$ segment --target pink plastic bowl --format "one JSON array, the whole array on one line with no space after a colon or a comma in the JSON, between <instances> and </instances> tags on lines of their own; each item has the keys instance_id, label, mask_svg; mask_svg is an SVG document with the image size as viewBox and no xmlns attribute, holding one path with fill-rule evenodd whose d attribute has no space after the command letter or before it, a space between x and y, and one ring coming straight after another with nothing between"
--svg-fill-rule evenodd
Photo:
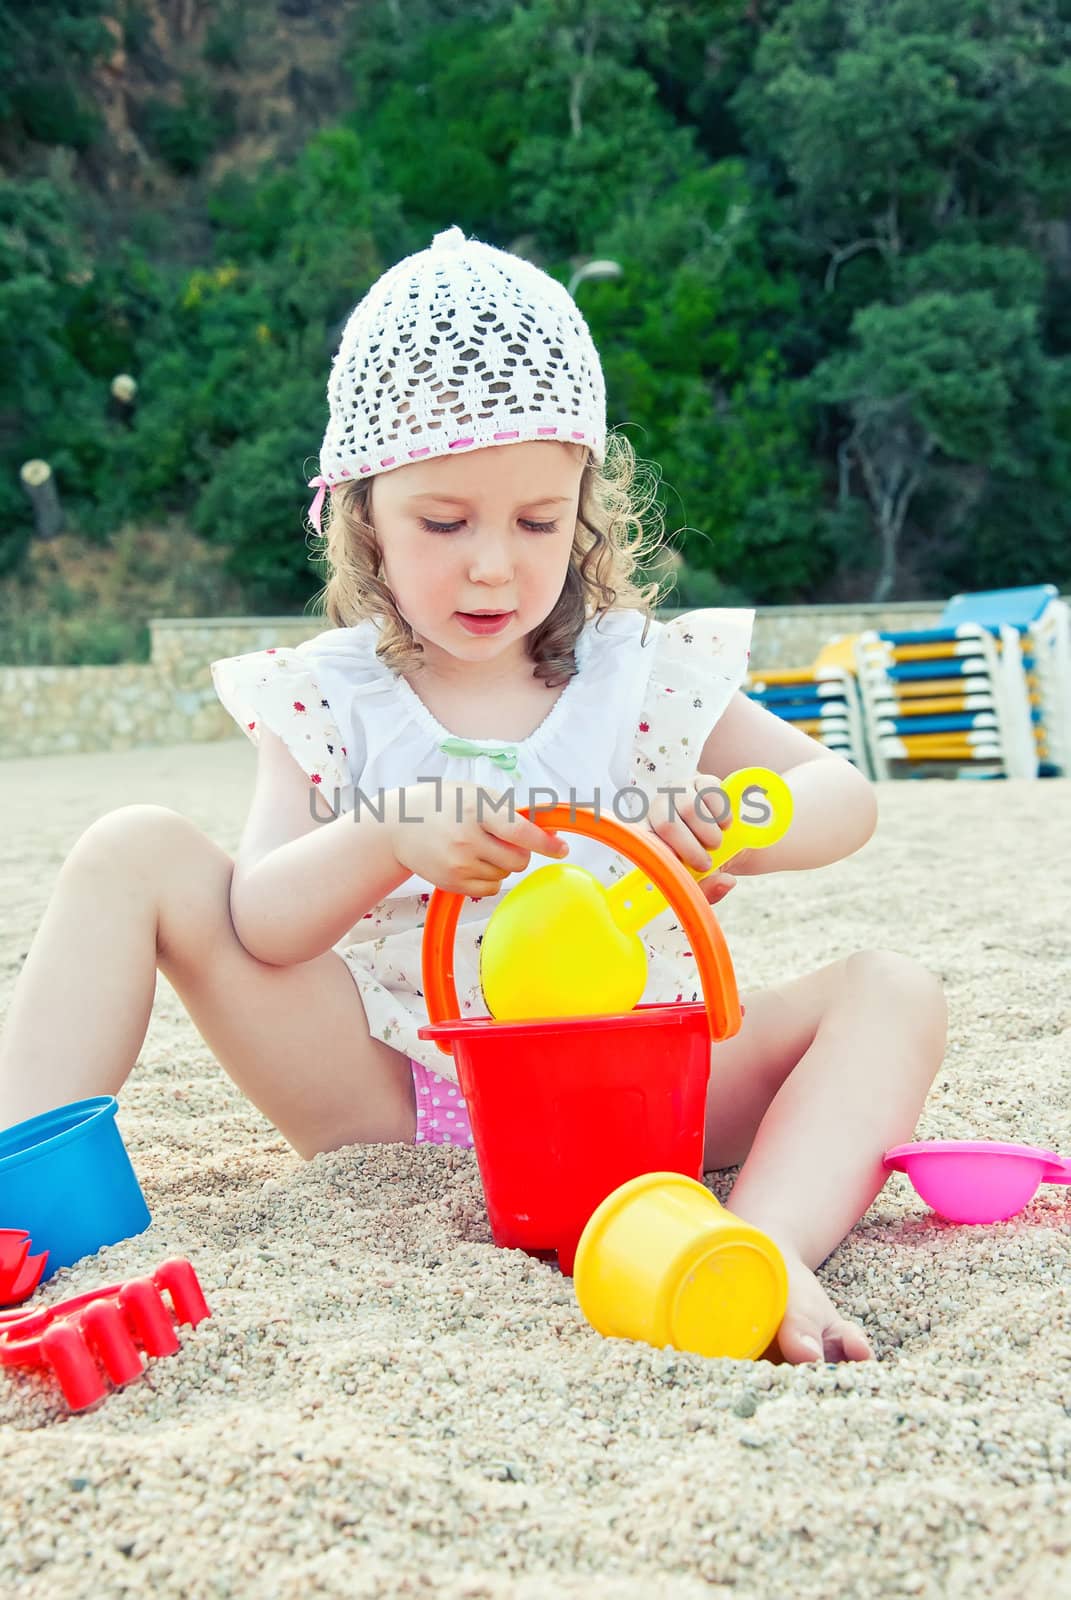
<instances>
[{"instance_id":1,"label":"pink plastic bowl","mask_svg":"<svg viewBox=\"0 0 1071 1600\"><path fill-rule=\"evenodd\" d=\"M920 1197L938 1214L953 1222L975 1224L1002 1221L1014 1216L1032 1200L1040 1182L1071 1184L1071 1162L1049 1151L1023 1145L983 1141L922 1141L891 1148L884 1156L885 1168L906 1173Z\"/></svg>"}]
</instances>

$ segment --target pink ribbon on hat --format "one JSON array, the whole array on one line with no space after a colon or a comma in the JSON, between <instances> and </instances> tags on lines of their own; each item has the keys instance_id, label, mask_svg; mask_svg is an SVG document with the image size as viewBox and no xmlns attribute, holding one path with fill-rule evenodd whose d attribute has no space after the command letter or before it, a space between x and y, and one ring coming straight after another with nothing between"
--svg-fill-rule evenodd
<instances>
[{"instance_id":1,"label":"pink ribbon on hat","mask_svg":"<svg viewBox=\"0 0 1071 1600\"><path fill-rule=\"evenodd\" d=\"M322 534L321 517L323 504L326 492L331 486L327 479L320 474L308 482L308 488L317 488L317 492L310 507L308 515L318 534Z\"/></svg>"}]
</instances>

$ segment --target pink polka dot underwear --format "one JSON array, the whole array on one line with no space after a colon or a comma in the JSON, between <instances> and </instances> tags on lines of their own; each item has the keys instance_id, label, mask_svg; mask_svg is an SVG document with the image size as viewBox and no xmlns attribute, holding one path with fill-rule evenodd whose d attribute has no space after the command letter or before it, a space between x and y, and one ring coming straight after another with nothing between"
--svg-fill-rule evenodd
<instances>
[{"instance_id":1,"label":"pink polka dot underwear","mask_svg":"<svg viewBox=\"0 0 1071 1600\"><path fill-rule=\"evenodd\" d=\"M415 1059L411 1059L416 1105L416 1123L415 1144L427 1143L449 1145L464 1148L473 1148L472 1132L464 1099L457 1084L427 1068Z\"/></svg>"}]
</instances>

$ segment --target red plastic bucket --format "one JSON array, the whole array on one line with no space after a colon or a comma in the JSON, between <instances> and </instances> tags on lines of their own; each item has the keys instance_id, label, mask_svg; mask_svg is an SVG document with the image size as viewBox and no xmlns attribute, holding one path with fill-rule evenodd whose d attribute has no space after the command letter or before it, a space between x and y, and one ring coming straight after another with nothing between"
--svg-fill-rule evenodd
<instances>
[{"instance_id":1,"label":"red plastic bucket","mask_svg":"<svg viewBox=\"0 0 1071 1600\"><path fill-rule=\"evenodd\" d=\"M452 957L462 897L436 890L430 902L423 943L423 975L430 1022L418 1031L454 1057L469 1117L494 1242L540 1255L557 1252L562 1272L571 1273L578 1240L592 1212L617 1186L648 1171L675 1171L696 1179L701 1173L711 1041L737 1032L741 1017L733 968L720 928L696 883L662 842L594 814L554 806L536 813L540 826L595 836L632 859L663 892L688 934L703 984L705 1002L639 1006L630 1012L605 1016L501 1022L486 1018L459 1020Z\"/></svg>"}]
</instances>

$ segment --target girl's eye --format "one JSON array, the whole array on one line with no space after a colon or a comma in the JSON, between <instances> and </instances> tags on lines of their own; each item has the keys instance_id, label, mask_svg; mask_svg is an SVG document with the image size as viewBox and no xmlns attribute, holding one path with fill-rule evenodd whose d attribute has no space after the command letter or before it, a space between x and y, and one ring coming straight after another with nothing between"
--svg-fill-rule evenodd
<instances>
[{"instance_id":1,"label":"girl's eye","mask_svg":"<svg viewBox=\"0 0 1071 1600\"><path fill-rule=\"evenodd\" d=\"M438 523L422 517L420 522L425 531L438 534L446 534L453 533L463 526L463 522L443 523ZM551 533L557 530L558 525L557 521L539 522L522 519L522 524L530 530L536 533Z\"/></svg>"}]
</instances>

